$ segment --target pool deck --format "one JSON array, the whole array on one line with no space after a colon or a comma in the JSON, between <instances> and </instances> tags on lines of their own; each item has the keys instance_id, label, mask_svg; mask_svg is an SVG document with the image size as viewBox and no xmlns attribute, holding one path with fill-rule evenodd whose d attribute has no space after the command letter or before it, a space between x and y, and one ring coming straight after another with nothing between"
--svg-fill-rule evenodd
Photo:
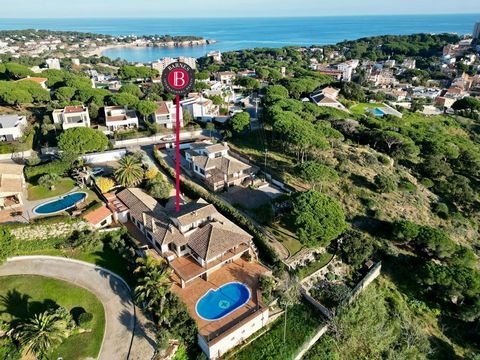
<instances>
[{"instance_id":1,"label":"pool deck","mask_svg":"<svg viewBox=\"0 0 480 360\"><path fill-rule=\"evenodd\" d=\"M261 294L258 287L258 280L260 275L271 271L257 262L248 262L243 259L239 259L222 267L222 268L210 274L207 281L200 278L188 283L186 287L182 289L178 284L178 278L172 288L173 292L177 294L186 305L190 314L195 320L199 330L199 334L210 340L215 338L226 332L246 318L265 307L261 301ZM196 309L196 305L199 299L203 296L211 289L216 289L230 282L239 282L245 284L249 289L251 293L251 297L247 303L243 306L221 319L212 321L205 320L198 316Z\"/></svg>"}]
</instances>

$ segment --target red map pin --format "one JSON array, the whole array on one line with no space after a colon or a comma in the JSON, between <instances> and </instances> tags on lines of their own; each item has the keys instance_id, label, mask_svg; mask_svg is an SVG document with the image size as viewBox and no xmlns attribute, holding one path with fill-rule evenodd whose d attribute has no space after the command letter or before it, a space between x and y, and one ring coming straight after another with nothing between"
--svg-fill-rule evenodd
<instances>
[{"instance_id":1,"label":"red map pin","mask_svg":"<svg viewBox=\"0 0 480 360\"><path fill-rule=\"evenodd\" d=\"M195 83L195 71L188 65L180 62L176 62L169 65L162 73L162 83L166 91L172 94L176 95L176 212L180 212L180 95L188 94L192 90Z\"/></svg>"}]
</instances>

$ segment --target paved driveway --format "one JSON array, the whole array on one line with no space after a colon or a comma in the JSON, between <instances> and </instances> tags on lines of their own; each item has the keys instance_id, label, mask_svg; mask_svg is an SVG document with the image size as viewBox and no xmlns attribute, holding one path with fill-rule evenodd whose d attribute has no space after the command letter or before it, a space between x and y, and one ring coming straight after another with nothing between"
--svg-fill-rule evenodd
<instances>
[{"instance_id":1,"label":"paved driveway","mask_svg":"<svg viewBox=\"0 0 480 360\"><path fill-rule=\"evenodd\" d=\"M145 360L152 359L154 342L148 329L148 320L144 318L134 306L129 288L122 280L108 271L83 262L61 258L42 256L29 256L10 259L0 267L0 276L19 275L39 275L63 280L84 288L95 294L104 306L106 322L104 339L98 359L105 360L140 359ZM140 322L136 324L136 311ZM135 327L135 337L133 334Z\"/></svg>"}]
</instances>

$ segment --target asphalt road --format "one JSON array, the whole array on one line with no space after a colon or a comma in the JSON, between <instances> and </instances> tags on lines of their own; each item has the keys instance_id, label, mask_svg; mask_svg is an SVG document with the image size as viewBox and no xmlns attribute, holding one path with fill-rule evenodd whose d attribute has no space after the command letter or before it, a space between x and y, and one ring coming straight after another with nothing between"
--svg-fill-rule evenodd
<instances>
[{"instance_id":1,"label":"asphalt road","mask_svg":"<svg viewBox=\"0 0 480 360\"><path fill-rule=\"evenodd\" d=\"M104 338L98 359L103 360L139 359L146 360L151 359L153 355L155 342L148 330L148 321L133 304L130 289L121 279L107 271L90 264L56 257L36 256L13 258L4 263L0 268L0 276L19 275L39 275L63 280L84 288L95 294L104 307L106 321Z\"/></svg>"}]
</instances>

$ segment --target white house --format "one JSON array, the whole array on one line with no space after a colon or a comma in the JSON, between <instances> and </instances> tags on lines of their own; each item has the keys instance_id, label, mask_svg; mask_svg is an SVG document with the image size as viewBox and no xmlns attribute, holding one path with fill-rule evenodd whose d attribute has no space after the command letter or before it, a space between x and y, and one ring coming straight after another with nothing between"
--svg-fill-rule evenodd
<instances>
[{"instance_id":1,"label":"white house","mask_svg":"<svg viewBox=\"0 0 480 360\"><path fill-rule=\"evenodd\" d=\"M214 144L210 142L205 142L191 145L190 149L185 151L185 157L190 167L196 176L202 179L211 191L218 191L233 186L240 186L244 181L250 177L253 170L251 166L232 157L229 153L229 148L226 143L220 144Z\"/></svg>"},{"instance_id":2,"label":"white house","mask_svg":"<svg viewBox=\"0 0 480 360\"><path fill-rule=\"evenodd\" d=\"M158 108L156 112L151 115L151 119L159 125L164 127L170 129L174 128L176 123L176 105L171 101L157 101ZM183 117L183 110L180 106L180 126L182 127L184 126Z\"/></svg>"},{"instance_id":3,"label":"white house","mask_svg":"<svg viewBox=\"0 0 480 360\"><path fill-rule=\"evenodd\" d=\"M337 69L343 73L342 78L343 81L351 81L354 70L358 67L359 63L359 60L351 60L346 62L336 65Z\"/></svg>"},{"instance_id":4,"label":"white house","mask_svg":"<svg viewBox=\"0 0 480 360\"><path fill-rule=\"evenodd\" d=\"M11 141L15 140L19 138L23 135L24 130L27 125L27 120L25 116L21 116L16 114L10 115L0 115L0 141Z\"/></svg>"},{"instance_id":5,"label":"white house","mask_svg":"<svg viewBox=\"0 0 480 360\"><path fill-rule=\"evenodd\" d=\"M345 106L338 101L337 100L338 95L340 90L330 87L325 88L317 91L313 93L310 97L311 99L316 105L321 106L330 107L342 110L346 110Z\"/></svg>"},{"instance_id":6,"label":"white house","mask_svg":"<svg viewBox=\"0 0 480 360\"><path fill-rule=\"evenodd\" d=\"M134 128L138 128L139 124L138 118L136 112L133 110L129 110L127 106L124 107L120 106L112 106L108 107L105 107L105 121L107 128L111 131L115 131Z\"/></svg>"},{"instance_id":7,"label":"white house","mask_svg":"<svg viewBox=\"0 0 480 360\"><path fill-rule=\"evenodd\" d=\"M82 105L78 106L68 106L63 109L58 109L54 110L52 114L53 122L56 124L61 124L63 129L66 130L70 128L81 127L90 127L91 124L90 119L88 108Z\"/></svg>"},{"instance_id":8,"label":"white house","mask_svg":"<svg viewBox=\"0 0 480 360\"><path fill-rule=\"evenodd\" d=\"M54 69L59 70L61 69L60 60L57 58L50 58L45 61L47 65L48 69Z\"/></svg>"},{"instance_id":9,"label":"white house","mask_svg":"<svg viewBox=\"0 0 480 360\"><path fill-rule=\"evenodd\" d=\"M224 84L228 85L232 85L235 78L236 78L236 74L234 72L228 71L224 71L226 72L219 72L215 74L215 78L216 80L221 82Z\"/></svg>"},{"instance_id":10,"label":"white house","mask_svg":"<svg viewBox=\"0 0 480 360\"><path fill-rule=\"evenodd\" d=\"M219 106L213 104L212 100L204 98L202 95L196 94L190 94L188 98L180 102L184 111L188 111L192 116L195 119L200 121L209 122L213 121L215 117L219 116Z\"/></svg>"},{"instance_id":11,"label":"white house","mask_svg":"<svg viewBox=\"0 0 480 360\"><path fill-rule=\"evenodd\" d=\"M207 89L202 92L206 97L219 96L227 103L234 102L236 98L235 92L232 86L225 84L219 81L210 81L207 83L210 89Z\"/></svg>"}]
</instances>

